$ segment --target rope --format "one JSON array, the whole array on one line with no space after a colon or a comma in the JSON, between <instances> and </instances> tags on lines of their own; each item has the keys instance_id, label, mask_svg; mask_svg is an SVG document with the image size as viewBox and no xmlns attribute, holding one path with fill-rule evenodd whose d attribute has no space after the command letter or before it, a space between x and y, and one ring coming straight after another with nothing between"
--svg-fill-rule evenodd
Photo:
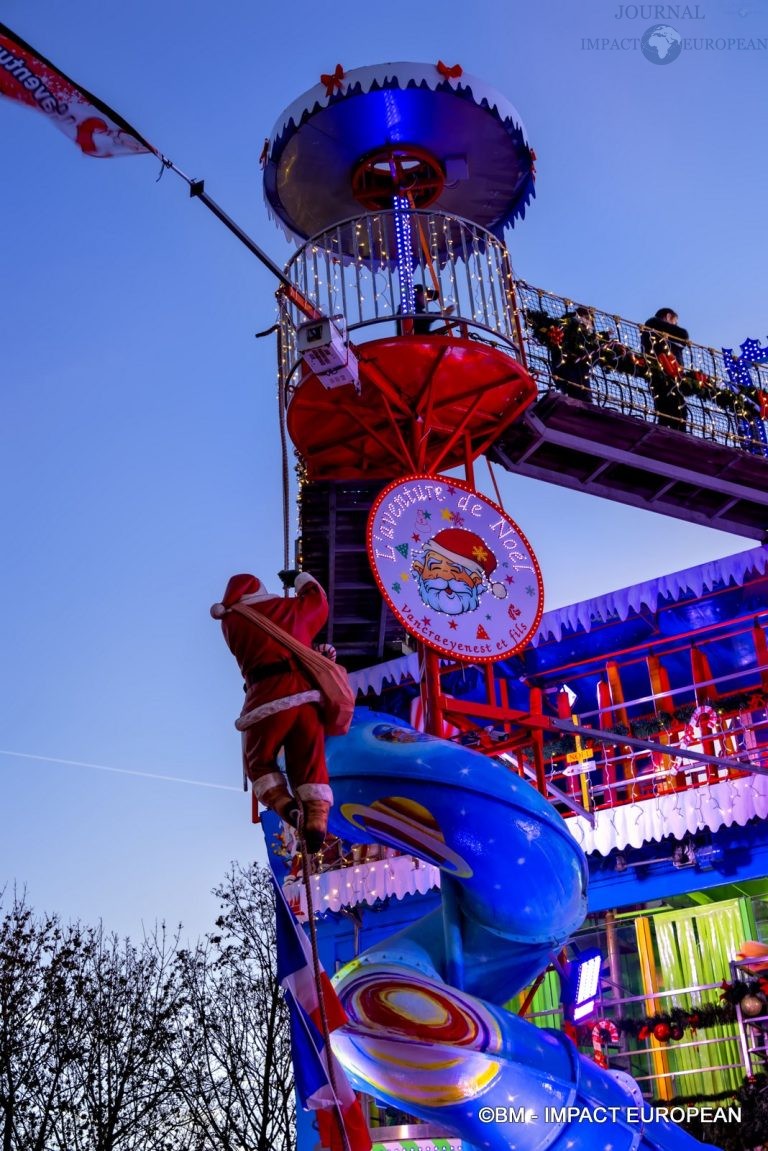
<instances>
[{"instance_id":1,"label":"rope","mask_svg":"<svg viewBox=\"0 0 768 1151\"><path fill-rule=\"evenodd\" d=\"M415 218L419 236L420 244L425 260L434 288L437 292L441 310L444 311L444 303L442 293L442 286L430 252L422 222L420 217L416 216ZM416 213L415 202L412 192L406 191L406 196L413 212Z\"/></svg>"},{"instance_id":2,"label":"rope","mask_svg":"<svg viewBox=\"0 0 768 1151\"><path fill-rule=\"evenodd\" d=\"M290 530L290 482L286 428L286 382L283 378L283 359L282 330L278 323L277 328L278 378L278 411L281 457L282 491L283 545L283 568L287 570L290 566L289 552L290 548L289 538ZM278 307L282 309L281 293L278 293ZM284 595L288 597L288 588L284 587Z\"/></svg>"},{"instance_id":3,"label":"rope","mask_svg":"<svg viewBox=\"0 0 768 1151\"><path fill-rule=\"evenodd\" d=\"M341 1105L339 1101L335 1073L334 1061L325 1007L313 906L309 870L309 857L303 832L302 817L299 821L298 835L302 856L302 871L306 897L315 984L319 1005L322 1029L327 1055L326 1061L329 1079L333 1095L337 1122L345 1151L351 1151L348 1135L344 1124Z\"/></svg>"}]
</instances>

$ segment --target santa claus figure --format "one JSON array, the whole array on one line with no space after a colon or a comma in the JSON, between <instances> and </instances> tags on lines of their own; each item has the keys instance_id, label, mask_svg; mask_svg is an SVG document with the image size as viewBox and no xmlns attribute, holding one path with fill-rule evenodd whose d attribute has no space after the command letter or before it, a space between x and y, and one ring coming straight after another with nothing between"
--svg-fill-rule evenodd
<instances>
[{"instance_id":1,"label":"santa claus figure","mask_svg":"<svg viewBox=\"0 0 768 1151\"><path fill-rule=\"evenodd\" d=\"M212 617L220 619L225 640L237 660L245 682L246 700L236 725L244 734L245 769L257 799L294 827L298 825L300 816L308 851L319 851L326 836L328 815L333 799L325 760L323 719L320 707L321 695L304 673L297 657L248 618L230 609L236 604L247 604L309 647L329 616L325 591L309 573L281 573L295 588L295 597L270 594L259 578L245 573L230 578L222 602L211 607ZM277 756L283 748L287 780L277 766Z\"/></svg>"}]
</instances>

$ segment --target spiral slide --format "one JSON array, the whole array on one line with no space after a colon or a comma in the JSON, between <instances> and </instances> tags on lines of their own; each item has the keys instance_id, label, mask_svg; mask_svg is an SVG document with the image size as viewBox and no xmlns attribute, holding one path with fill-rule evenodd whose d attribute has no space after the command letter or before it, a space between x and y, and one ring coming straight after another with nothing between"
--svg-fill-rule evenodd
<instances>
[{"instance_id":1,"label":"spiral slide","mask_svg":"<svg viewBox=\"0 0 768 1151\"><path fill-rule=\"evenodd\" d=\"M492 1151L538 1151L555 1147L564 1151L626 1151L654 1147L688 1151L700 1144L642 1103L638 1088L628 1076L604 1070L580 1054L563 1033L538 1028L500 1006L536 976L583 921L586 911L587 862L560 818L534 788L475 751L414 731L389 717L359 708L348 736L328 740L327 751L335 798L331 830L348 840L389 844L440 867L443 908L361 955L337 974L334 981L350 1022L333 1035L333 1046L355 1087L456 1134L472 1147Z\"/></svg>"}]
</instances>

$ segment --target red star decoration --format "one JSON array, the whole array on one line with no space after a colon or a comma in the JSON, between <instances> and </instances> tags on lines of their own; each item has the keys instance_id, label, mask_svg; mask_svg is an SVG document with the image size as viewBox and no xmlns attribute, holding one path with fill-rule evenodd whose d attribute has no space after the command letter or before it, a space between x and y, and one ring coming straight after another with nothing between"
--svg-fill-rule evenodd
<instances>
[{"instance_id":1,"label":"red star decoration","mask_svg":"<svg viewBox=\"0 0 768 1151\"><path fill-rule=\"evenodd\" d=\"M431 621L430 617L424 616L421 621L425 626L429 626L431 625Z\"/></svg>"},{"instance_id":2,"label":"red star decoration","mask_svg":"<svg viewBox=\"0 0 768 1151\"><path fill-rule=\"evenodd\" d=\"M449 485L446 490L447 490L447 493L451 495L455 494L455 490L456 491L455 487Z\"/></svg>"},{"instance_id":3,"label":"red star decoration","mask_svg":"<svg viewBox=\"0 0 768 1151\"><path fill-rule=\"evenodd\" d=\"M449 624L449 628L452 630L457 630L458 625L457 625L456 621L450 619Z\"/></svg>"},{"instance_id":4,"label":"red star decoration","mask_svg":"<svg viewBox=\"0 0 768 1151\"><path fill-rule=\"evenodd\" d=\"M505 580L506 583L512 585L515 581L514 576L507 576Z\"/></svg>"},{"instance_id":5,"label":"red star decoration","mask_svg":"<svg viewBox=\"0 0 768 1151\"><path fill-rule=\"evenodd\" d=\"M411 537L414 542L420 542L420 536L419 534L414 532Z\"/></svg>"}]
</instances>

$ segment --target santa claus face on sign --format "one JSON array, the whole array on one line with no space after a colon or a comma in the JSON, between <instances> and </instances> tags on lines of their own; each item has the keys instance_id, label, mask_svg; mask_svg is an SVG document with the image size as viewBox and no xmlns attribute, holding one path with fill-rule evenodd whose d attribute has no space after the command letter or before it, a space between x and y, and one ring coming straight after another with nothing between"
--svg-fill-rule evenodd
<instances>
[{"instance_id":1,"label":"santa claus face on sign","mask_svg":"<svg viewBox=\"0 0 768 1151\"><path fill-rule=\"evenodd\" d=\"M450 528L439 532L424 547L423 558L414 559L412 566L416 576L420 598L430 608L448 615L458 615L476 610L479 605L480 596L489 589L490 576L496 566L496 558L479 535L466 529ZM502 598L507 594L502 584L492 583L490 588L495 596Z\"/></svg>"},{"instance_id":2,"label":"santa claus face on sign","mask_svg":"<svg viewBox=\"0 0 768 1151\"><path fill-rule=\"evenodd\" d=\"M486 590L481 575L438 551L426 550L423 561L415 560L413 566L417 579L421 601L432 609L450 615L457 615L467 611L473 611L478 607L480 594Z\"/></svg>"}]
</instances>

